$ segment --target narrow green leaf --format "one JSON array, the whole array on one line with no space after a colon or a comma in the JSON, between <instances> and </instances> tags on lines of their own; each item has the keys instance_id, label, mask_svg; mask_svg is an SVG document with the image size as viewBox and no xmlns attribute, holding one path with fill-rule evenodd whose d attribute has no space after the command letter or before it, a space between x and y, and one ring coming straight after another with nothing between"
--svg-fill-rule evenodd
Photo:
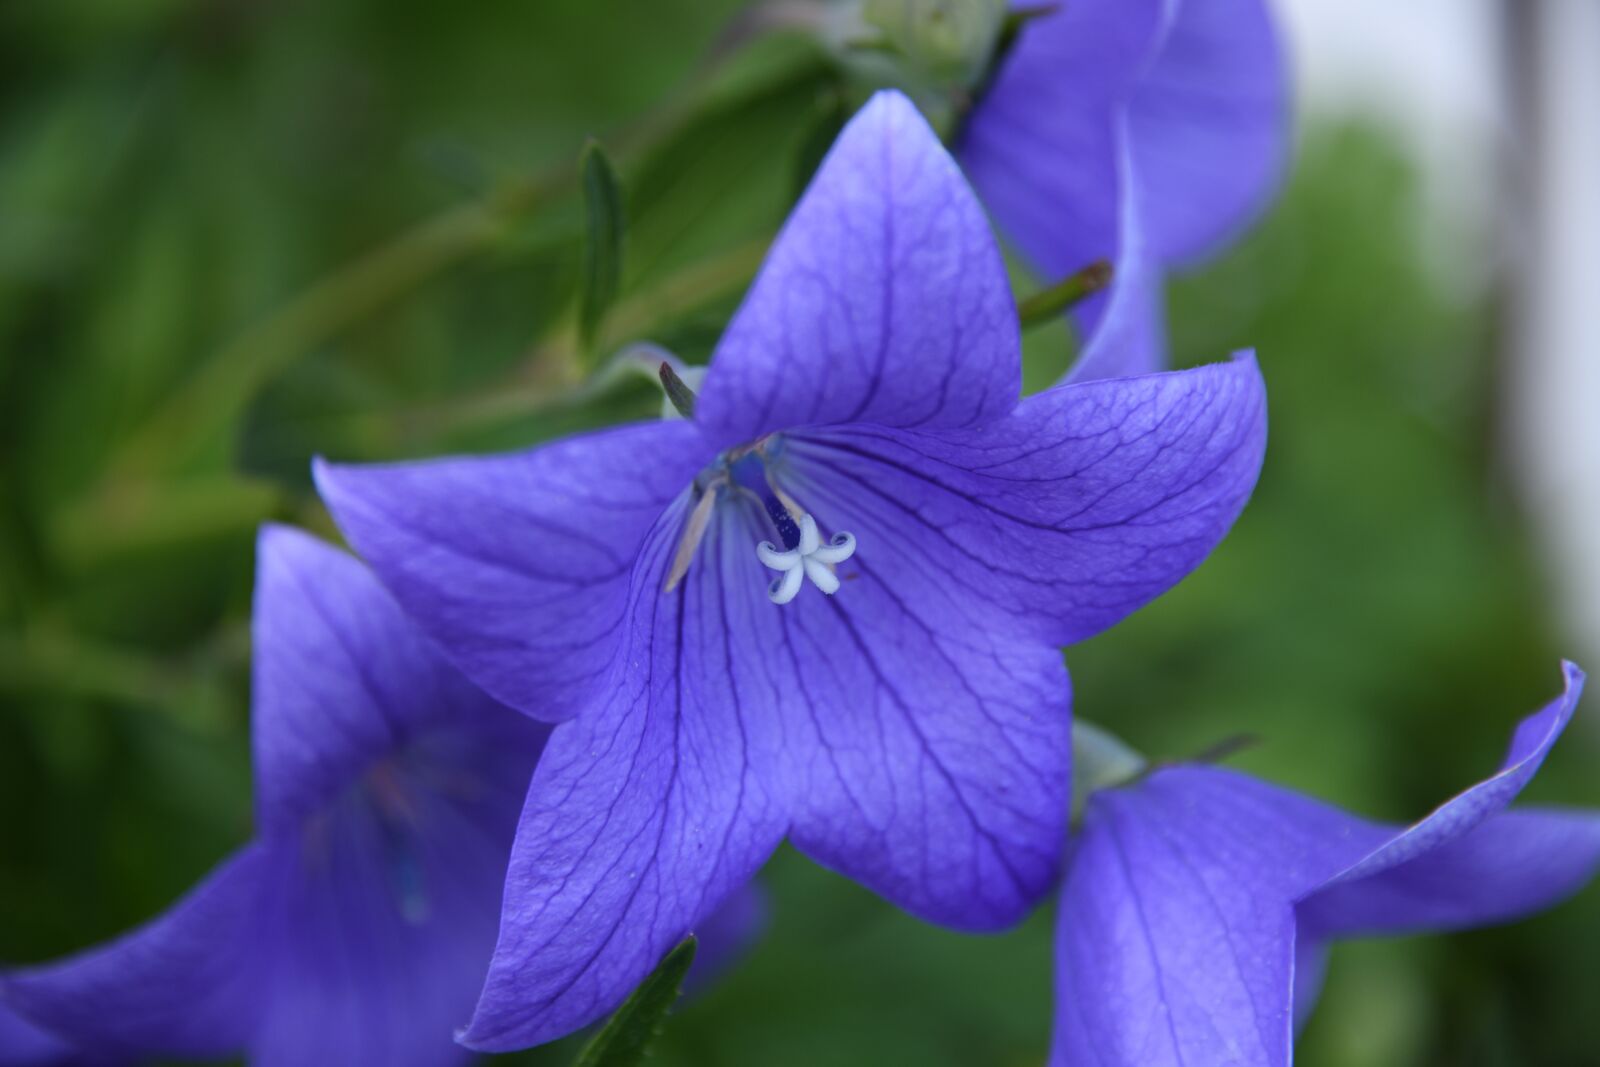
<instances>
[{"instance_id":1,"label":"narrow green leaf","mask_svg":"<svg viewBox=\"0 0 1600 1067\"><path fill-rule=\"evenodd\" d=\"M641 1063L664 1018L679 996L683 981L694 959L697 943L691 935L669 952L653 972L647 976L581 1053L574 1067L633 1067Z\"/></svg>"},{"instance_id":2,"label":"narrow green leaf","mask_svg":"<svg viewBox=\"0 0 1600 1067\"><path fill-rule=\"evenodd\" d=\"M591 140L585 147L580 164L584 220L584 238L580 279L578 325L580 345L586 356L592 357L594 342L601 321L617 294L621 277L624 235L624 213L619 183L612 164L598 143Z\"/></svg>"}]
</instances>

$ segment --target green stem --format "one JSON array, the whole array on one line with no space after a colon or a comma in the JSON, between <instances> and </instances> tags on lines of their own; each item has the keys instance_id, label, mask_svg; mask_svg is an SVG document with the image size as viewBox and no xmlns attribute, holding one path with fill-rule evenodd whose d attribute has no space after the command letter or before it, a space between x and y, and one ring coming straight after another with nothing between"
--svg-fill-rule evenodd
<instances>
[{"instance_id":1,"label":"green stem","mask_svg":"<svg viewBox=\"0 0 1600 1067\"><path fill-rule=\"evenodd\" d=\"M511 419L524 419L530 414L587 400L611 387L619 378L612 363L607 363L585 381L577 378L578 344L575 330L567 329L536 348L523 363L528 372L520 384L498 384L495 388L396 416L405 433L432 436L488 426ZM757 270L770 242L765 237L719 252L663 279L661 283L625 298L613 307L602 328L600 350L610 352L631 341L648 336L662 325L742 290Z\"/></svg>"},{"instance_id":2,"label":"green stem","mask_svg":"<svg viewBox=\"0 0 1600 1067\"><path fill-rule=\"evenodd\" d=\"M149 473L175 460L193 459L222 437L260 387L306 352L480 249L504 231L505 226L555 190L567 175L534 179L514 186L488 201L461 205L422 223L312 287L254 329L249 330L217 353L190 382L136 431L108 474L110 478Z\"/></svg>"},{"instance_id":3,"label":"green stem","mask_svg":"<svg viewBox=\"0 0 1600 1067\"><path fill-rule=\"evenodd\" d=\"M1261 744L1261 738L1256 734L1242 733L1227 737L1209 746L1192 757L1187 762L1210 765L1224 762L1242 752Z\"/></svg>"},{"instance_id":4,"label":"green stem","mask_svg":"<svg viewBox=\"0 0 1600 1067\"><path fill-rule=\"evenodd\" d=\"M1108 261L1099 260L1055 284L1036 292L1018 304L1018 315L1021 326L1025 329L1053 320L1066 310L1108 286L1112 279L1112 266Z\"/></svg>"}]
</instances>

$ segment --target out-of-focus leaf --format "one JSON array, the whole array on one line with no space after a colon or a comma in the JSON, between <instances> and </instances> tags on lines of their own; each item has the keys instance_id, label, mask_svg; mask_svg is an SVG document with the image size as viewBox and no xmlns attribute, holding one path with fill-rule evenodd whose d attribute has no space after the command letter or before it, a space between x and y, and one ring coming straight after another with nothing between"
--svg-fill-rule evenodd
<instances>
[{"instance_id":1,"label":"out-of-focus leaf","mask_svg":"<svg viewBox=\"0 0 1600 1067\"><path fill-rule=\"evenodd\" d=\"M621 189L613 166L599 143L591 140L584 149L580 164L580 177L583 195L584 230L579 290L578 336L581 349L592 363L594 343L602 319L617 295L621 277L625 235L625 223Z\"/></svg>"},{"instance_id":2,"label":"out-of-focus leaf","mask_svg":"<svg viewBox=\"0 0 1600 1067\"><path fill-rule=\"evenodd\" d=\"M823 93L819 99L796 154L791 198L797 200L808 184L851 114L851 103L844 92Z\"/></svg>"},{"instance_id":3,"label":"out-of-focus leaf","mask_svg":"<svg viewBox=\"0 0 1600 1067\"><path fill-rule=\"evenodd\" d=\"M278 487L229 475L219 475L167 481L122 480L101 493L59 510L49 531L60 562L71 572L123 554L173 546L251 528L273 515L283 502Z\"/></svg>"},{"instance_id":4,"label":"out-of-focus leaf","mask_svg":"<svg viewBox=\"0 0 1600 1067\"><path fill-rule=\"evenodd\" d=\"M676 132L625 174L629 225L629 255L624 289L655 281L675 269L735 243L775 231L791 203L792 164L821 95L835 95L838 74L830 58L809 42L783 39L763 42L760 75L739 71L729 75L729 85L707 95Z\"/></svg>"},{"instance_id":5,"label":"out-of-focus leaf","mask_svg":"<svg viewBox=\"0 0 1600 1067\"><path fill-rule=\"evenodd\" d=\"M633 1067L642 1062L655 1035L679 995L696 951L696 939L691 935L670 951L656 968L634 991L579 1056L574 1067Z\"/></svg>"}]
</instances>

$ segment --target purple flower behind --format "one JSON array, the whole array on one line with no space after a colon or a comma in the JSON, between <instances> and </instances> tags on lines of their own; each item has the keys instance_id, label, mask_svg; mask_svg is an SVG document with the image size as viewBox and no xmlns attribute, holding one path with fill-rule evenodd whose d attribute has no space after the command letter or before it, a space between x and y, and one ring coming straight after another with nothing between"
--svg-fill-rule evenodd
<instances>
[{"instance_id":1,"label":"purple flower behind","mask_svg":"<svg viewBox=\"0 0 1600 1067\"><path fill-rule=\"evenodd\" d=\"M1581 888L1600 866L1600 813L1533 808L1504 810L1534 774L1569 720L1582 689L1583 674L1568 664L1564 695L1519 725L1502 768L1407 829L1374 824L1292 792L1217 767L1179 766L1158 770L1140 782L1093 794L1076 838L1062 896L1057 945L1056 1020L1051 1064L1156 1067L1219 1063L1253 1067L1288 1067L1295 1027L1314 1004L1328 942L1339 937L1454 929L1510 920L1548 906Z\"/></svg>"},{"instance_id":2,"label":"purple flower behind","mask_svg":"<svg viewBox=\"0 0 1600 1067\"><path fill-rule=\"evenodd\" d=\"M749 877L787 833L801 850L925 918L968 930L1015 922L1056 879L1068 796L1069 698L1058 646L1099 632L1171 586L1201 561L1234 520L1253 486L1264 444L1264 395L1252 358L1183 373L1069 386L1019 401L1020 359L1014 300L982 210L939 141L904 96L880 93L846 128L786 226L714 355L692 420L632 425L513 455L362 468L318 464L318 486L343 529L404 606L472 679L529 714L563 717L531 785L510 867L500 943L467 1043L490 1050L526 1046L564 1034L605 1013L688 931Z\"/></svg>"},{"instance_id":3,"label":"purple flower behind","mask_svg":"<svg viewBox=\"0 0 1600 1067\"><path fill-rule=\"evenodd\" d=\"M1029 19L965 126L958 154L988 208L1037 269L1053 281L1102 258L1115 264L1112 288L1078 310L1086 346L1072 376L1077 379L1148 372L1164 364L1160 306L1162 276L1167 268L1193 262L1223 245L1259 212L1278 184L1286 154L1288 88L1281 49L1264 0L1072 0L1055 12Z\"/></svg>"},{"instance_id":4,"label":"purple flower behind","mask_svg":"<svg viewBox=\"0 0 1600 1067\"><path fill-rule=\"evenodd\" d=\"M293 530L267 527L260 536L254 622L253 726L257 835L166 914L119 940L65 960L6 974L0 994L17 1012L81 1049L122 1057L151 1053L207 1057L245 1050L256 1066L317 1064L448 1065L465 1058L452 1033L469 1016L493 947L506 863L518 811L548 730L472 687L431 650L368 571L350 556Z\"/></svg>"}]
</instances>

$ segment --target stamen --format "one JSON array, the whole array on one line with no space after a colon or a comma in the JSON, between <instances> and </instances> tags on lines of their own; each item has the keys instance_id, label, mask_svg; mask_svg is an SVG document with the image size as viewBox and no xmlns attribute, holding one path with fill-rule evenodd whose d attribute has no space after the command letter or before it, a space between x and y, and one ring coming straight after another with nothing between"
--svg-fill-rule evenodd
<instances>
[{"instance_id":1,"label":"stamen","mask_svg":"<svg viewBox=\"0 0 1600 1067\"><path fill-rule=\"evenodd\" d=\"M802 514L798 524L797 546L784 552L770 542L763 541L756 546L756 554L763 565L783 573L770 585L768 594L773 603L781 605L793 600L800 590L803 578L807 578L824 594L831 595L839 589L841 582L832 567L852 557L856 547L855 537L845 532L836 533L826 545L822 545L815 520L810 514Z\"/></svg>"},{"instance_id":2,"label":"stamen","mask_svg":"<svg viewBox=\"0 0 1600 1067\"><path fill-rule=\"evenodd\" d=\"M688 519L664 585L664 592L671 592L683 579L706 532L719 489L718 483L707 486Z\"/></svg>"}]
</instances>

